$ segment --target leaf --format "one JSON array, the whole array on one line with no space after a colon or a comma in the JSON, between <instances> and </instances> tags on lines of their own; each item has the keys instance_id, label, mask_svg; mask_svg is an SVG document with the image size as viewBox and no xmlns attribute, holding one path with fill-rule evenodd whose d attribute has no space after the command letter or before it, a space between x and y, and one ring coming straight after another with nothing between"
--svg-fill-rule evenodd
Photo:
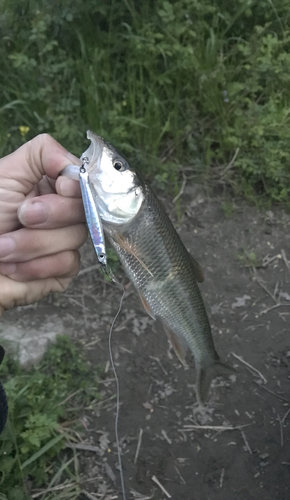
<instances>
[{"instance_id":1,"label":"leaf","mask_svg":"<svg viewBox=\"0 0 290 500\"><path fill-rule=\"evenodd\" d=\"M21 465L20 469L22 470L27 466L35 461L41 456L65 437L64 435L60 434L51 440L42 447L39 451L34 454L27 460Z\"/></svg>"}]
</instances>

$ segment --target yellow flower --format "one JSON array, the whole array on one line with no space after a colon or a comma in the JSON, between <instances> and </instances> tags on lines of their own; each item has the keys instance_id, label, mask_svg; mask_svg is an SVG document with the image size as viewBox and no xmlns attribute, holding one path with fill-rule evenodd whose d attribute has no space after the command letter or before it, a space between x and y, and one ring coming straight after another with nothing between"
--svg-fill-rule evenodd
<instances>
[{"instance_id":1,"label":"yellow flower","mask_svg":"<svg viewBox=\"0 0 290 500\"><path fill-rule=\"evenodd\" d=\"M21 125L23 126L19 126L19 130L22 137L24 138L29 131L31 129L27 126Z\"/></svg>"}]
</instances>

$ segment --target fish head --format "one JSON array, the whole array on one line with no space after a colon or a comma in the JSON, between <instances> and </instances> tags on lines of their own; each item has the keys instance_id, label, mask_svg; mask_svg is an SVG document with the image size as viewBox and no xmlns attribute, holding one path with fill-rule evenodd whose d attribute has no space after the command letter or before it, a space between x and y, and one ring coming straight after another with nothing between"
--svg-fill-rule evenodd
<instances>
[{"instance_id":1,"label":"fish head","mask_svg":"<svg viewBox=\"0 0 290 500\"><path fill-rule=\"evenodd\" d=\"M135 172L131 170L127 161L110 144L106 142L99 136L91 131L87 131L87 138L91 140L89 148L82 154L81 159L85 164L89 176L90 182L93 187L95 194L95 202L97 205L100 216L104 222L108 222L116 224L122 224L127 223L134 218L140 209L144 198L143 190L139 180Z\"/></svg>"}]
</instances>

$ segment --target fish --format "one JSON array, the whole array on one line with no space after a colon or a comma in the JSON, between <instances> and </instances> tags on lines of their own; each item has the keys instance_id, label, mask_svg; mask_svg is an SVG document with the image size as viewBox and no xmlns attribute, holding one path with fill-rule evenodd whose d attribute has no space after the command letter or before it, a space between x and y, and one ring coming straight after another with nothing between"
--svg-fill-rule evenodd
<instances>
[{"instance_id":1,"label":"fish","mask_svg":"<svg viewBox=\"0 0 290 500\"><path fill-rule=\"evenodd\" d=\"M221 360L215 348L208 317L199 287L204 278L203 272L199 264L187 250L161 203L150 188L113 146L91 131L87 131L87 138L92 142L80 159L86 159L86 168L94 194L94 200L97 211L101 219L105 234L117 254L125 272L137 291L144 308L151 318L160 321L179 359L184 365L186 352L188 347L194 356L196 371L196 393L197 401L202 404L206 401L212 380L217 376L231 373L235 370Z\"/></svg>"}]
</instances>

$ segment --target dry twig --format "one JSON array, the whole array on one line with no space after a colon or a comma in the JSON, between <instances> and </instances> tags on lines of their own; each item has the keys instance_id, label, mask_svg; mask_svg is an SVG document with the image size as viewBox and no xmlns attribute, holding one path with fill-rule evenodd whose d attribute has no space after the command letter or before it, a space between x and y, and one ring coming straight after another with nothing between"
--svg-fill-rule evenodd
<instances>
[{"instance_id":1,"label":"dry twig","mask_svg":"<svg viewBox=\"0 0 290 500\"><path fill-rule=\"evenodd\" d=\"M224 477L225 473L225 469L223 467L222 469L220 479L220 488L222 488L223 484Z\"/></svg>"},{"instance_id":2,"label":"dry twig","mask_svg":"<svg viewBox=\"0 0 290 500\"><path fill-rule=\"evenodd\" d=\"M82 391L82 389L78 389L78 390L74 392L68 396L62 401L56 405L56 407L60 406L64 404L77 394Z\"/></svg>"},{"instance_id":3,"label":"dry twig","mask_svg":"<svg viewBox=\"0 0 290 500\"><path fill-rule=\"evenodd\" d=\"M100 342L101 340L101 338L100 337L96 337L94 340L84 345L84 348L88 348Z\"/></svg>"},{"instance_id":4,"label":"dry twig","mask_svg":"<svg viewBox=\"0 0 290 500\"><path fill-rule=\"evenodd\" d=\"M222 178L226 173L229 170L234 166L234 163L239 153L240 149L241 148L237 147L235 152L232 158L229 163L224 169L221 173L220 177Z\"/></svg>"},{"instance_id":5,"label":"dry twig","mask_svg":"<svg viewBox=\"0 0 290 500\"><path fill-rule=\"evenodd\" d=\"M249 369L253 371L257 374L258 374L260 378L261 378L264 383L267 383L267 381L265 377L263 376L261 372L248 363L239 356L232 352L230 354L232 355L242 363L246 365Z\"/></svg>"},{"instance_id":6,"label":"dry twig","mask_svg":"<svg viewBox=\"0 0 290 500\"><path fill-rule=\"evenodd\" d=\"M187 178L183 172L182 171L183 179L183 180L181 188L179 192L175 197L173 200L173 204L174 203L180 198L184 191L186 185L187 179Z\"/></svg>"},{"instance_id":7,"label":"dry twig","mask_svg":"<svg viewBox=\"0 0 290 500\"><path fill-rule=\"evenodd\" d=\"M261 311L260 311L259 315L260 313L260 315L265 314L271 310L282 306L283 305L285 304L276 303L276 304Z\"/></svg>"},{"instance_id":8,"label":"dry twig","mask_svg":"<svg viewBox=\"0 0 290 500\"><path fill-rule=\"evenodd\" d=\"M172 442L168 436L165 430L162 430L161 433L167 442L168 442L171 446Z\"/></svg>"},{"instance_id":9,"label":"dry twig","mask_svg":"<svg viewBox=\"0 0 290 500\"><path fill-rule=\"evenodd\" d=\"M56 491L60 491L68 488L72 486L75 486L75 483L67 483L65 484L57 485L53 487L43 490L37 492L31 495L31 497L32 499L37 498L47 493L50 493Z\"/></svg>"},{"instance_id":10,"label":"dry twig","mask_svg":"<svg viewBox=\"0 0 290 500\"><path fill-rule=\"evenodd\" d=\"M279 399L289 404L290 404L289 400L288 400L285 398L267 388L268 387L263 386L256 381L254 381L254 383L269 393L273 395Z\"/></svg>"},{"instance_id":11,"label":"dry twig","mask_svg":"<svg viewBox=\"0 0 290 500\"><path fill-rule=\"evenodd\" d=\"M244 431L241 430L241 434L243 438L245 445L249 453L252 454L252 452L248 442L245 434Z\"/></svg>"},{"instance_id":12,"label":"dry twig","mask_svg":"<svg viewBox=\"0 0 290 500\"><path fill-rule=\"evenodd\" d=\"M142 494L133 489L130 490L130 491L134 498L134 499L139 500L150 500L154 497L154 493L150 496L145 496Z\"/></svg>"},{"instance_id":13,"label":"dry twig","mask_svg":"<svg viewBox=\"0 0 290 500\"><path fill-rule=\"evenodd\" d=\"M262 265L261 267L265 268L273 261L280 258L279 254L277 255L275 255L271 257L268 255L265 256L262 261Z\"/></svg>"},{"instance_id":14,"label":"dry twig","mask_svg":"<svg viewBox=\"0 0 290 500\"><path fill-rule=\"evenodd\" d=\"M258 277L256 273L255 278L255 280L260 286L272 299L275 303L276 305L278 302L275 296L275 292L273 295L271 292Z\"/></svg>"},{"instance_id":15,"label":"dry twig","mask_svg":"<svg viewBox=\"0 0 290 500\"><path fill-rule=\"evenodd\" d=\"M159 358L158 357L150 356L148 357L156 361L165 375L166 375L167 377L168 373L163 366Z\"/></svg>"},{"instance_id":16,"label":"dry twig","mask_svg":"<svg viewBox=\"0 0 290 500\"><path fill-rule=\"evenodd\" d=\"M286 266L290 273L290 265L285 252L284 249L281 249L281 254L283 259Z\"/></svg>"},{"instance_id":17,"label":"dry twig","mask_svg":"<svg viewBox=\"0 0 290 500\"><path fill-rule=\"evenodd\" d=\"M143 433L143 429L141 428L140 427L138 441L135 455L134 460L134 464L136 464L138 459L140 449L142 440Z\"/></svg>"},{"instance_id":18,"label":"dry twig","mask_svg":"<svg viewBox=\"0 0 290 500\"><path fill-rule=\"evenodd\" d=\"M86 497L90 500L100 500L100 498L97 498L97 497L93 495L89 492L85 490L82 490L82 493L85 494Z\"/></svg>"},{"instance_id":19,"label":"dry twig","mask_svg":"<svg viewBox=\"0 0 290 500\"><path fill-rule=\"evenodd\" d=\"M284 443L284 439L283 426L286 419L290 412L290 409L288 409L288 410L282 419L281 419L279 414L278 413L278 417L280 428L280 436L281 448L282 448Z\"/></svg>"},{"instance_id":20,"label":"dry twig","mask_svg":"<svg viewBox=\"0 0 290 500\"><path fill-rule=\"evenodd\" d=\"M244 425L234 426L220 426L200 425L185 425L182 429L178 429L180 432L196 430L213 430L219 432L227 431L240 430L244 427L248 426L253 424L242 424Z\"/></svg>"},{"instance_id":21,"label":"dry twig","mask_svg":"<svg viewBox=\"0 0 290 500\"><path fill-rule=\"evenodd\" d=\"M86 451L90 451L94 452L98 454L101 454L101 450L98 446L82 444L80 443L76 443L66 442L66 446L69 448L74 449Z\"/></svg>"},{"instance_id":22,"label":"dry twig","mask_svg":"<svg viewBox=\"0 0 290 500\"><path fill-rule=\"evenodd\" d=\"M186 484L186 482L181 474L179 470L175 465L174 468L176 471L180 479L182 484Z\"/></svg>"},{"instance_id":23,"label":"dry twig","mask_svg":"<svg viewBox=\"0 0 290 500\"><path fill-rule=\"evenodd\" d=\"M159 487L168 498L172 498L171 496L164 487L159 481L154 474L152 477L152 481L154 481Z\"/></svg>"}]
</instances>

